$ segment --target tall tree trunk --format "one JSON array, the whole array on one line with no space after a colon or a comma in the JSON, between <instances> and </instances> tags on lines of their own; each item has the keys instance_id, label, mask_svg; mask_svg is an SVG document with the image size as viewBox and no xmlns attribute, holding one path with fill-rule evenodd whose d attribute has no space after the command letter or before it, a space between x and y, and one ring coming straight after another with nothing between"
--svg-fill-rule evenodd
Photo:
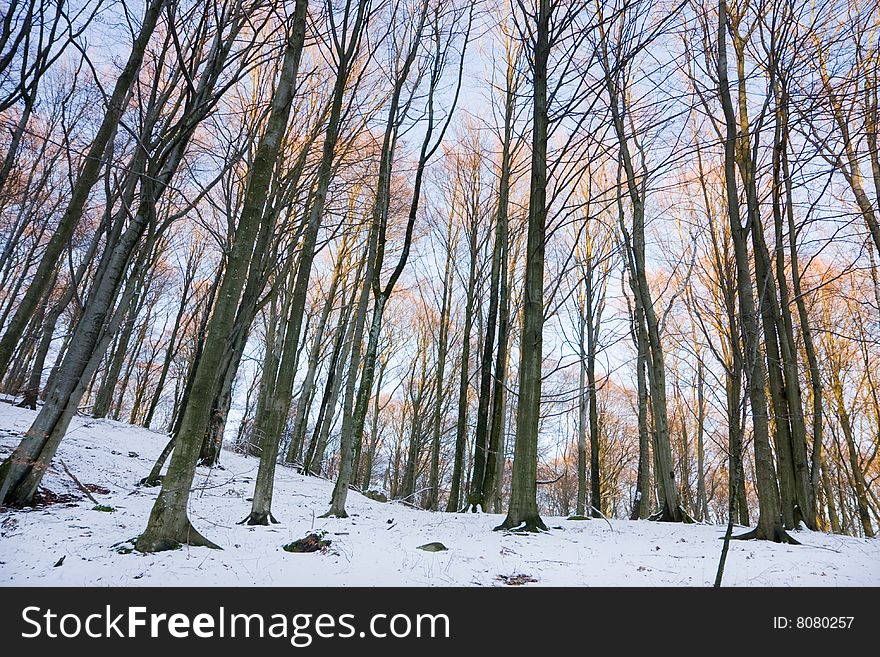
<instances>
[{"instance_id":1,"label":"tall tree trunk","mask_svg":"<svg viewBox=\"0 0 880 657\"><path fill-rule=\"evenodd\" d=\"M641 326L634 315L633 320L633 330L637 352L636 364L637 374L637 407L639 442L639 455L635 496L633 507L630 518L634 520L648 518L651 510L651 479L650 475L651 457L650 449L651 437L648 425L648 395L645 369L647 357L647 347Z\"/></svg>"},{"instance_id":2,"label":"tall tree trunk","mask_svg":"<svg viewBox=\"0 0 880 657\"><path fill-rule=\"evenodd\" d=\"M635 299L635 308L639 323L644 321L644 333L647 345L646 364L655 438L656 482L661 495L661 508L651 519L673 522L680 522L687 519L680 506L678 489L675 480L668 421L665 362L659 323L647 278L647 269L645 249L645 219L644 190L640 189L626 131L626 90L619 89L612 73L604 27L600 27L602 42L606 87L610 100L609 104L618 144L619 167L624 174L623 187L630 203L631 231L627 230L623 219L622 198L617 201L621 227L627 249L627 262L630 272L630 283Z\"/></svg>"},{"instance_id":3,"label":"tall tree trunk","mask_svg":"<svg viewBox=\"0 0 880 657\"><path fill-rule=\"evenodd\" d=\"M789 257L792 281L792 289L798 314L800 332L808 367L812 406L812 438L813 446L810 470L810 487L814 498L813 511L814 515L818 514L815 501L820 483L820 467L823 442L823 396L821 376L811 327L801 282L801 275L797 247L797 233L794 220L794 206L791 175L789 169L787 150L782 152L782 163L786 200L786 212L789 242Z\"/></svg>"},{"instance_id":4,"label":"tall tree trunk","mask_svg":"<svg viewBox=\"0 0 880 657\"><path fill-rule=\"evenodd\" d=\"M726 33L729 16L725 0L719 0L718 51L717 67L719 96L724 114L726 134L724 144L725 153L724 168L728 212L737 268L737 289L739 304L744 358L743 362L752 414L753 436L757 490L759 501L759 524L753 531L738 537L794 542L786 533L781 524L779 495L769 435L768 405L765 390L766 376L751 278L747 239L751 223L741 224L739 197L736 181L737 153L749 157L749 148L738 135L736 117L731 97L727 68Z\"/></svg>"},{"instance_id":5,"label":"tall tree trunk","mask_svg":"<svg viewBox=\"0 0 880 657\"><path fill-rule=\"evenodd\" d=\"M435 394L431 427L432 432L429 483L429 493L426 506L428 510L435 511L439 509L440 460L442 429L442 414L446 384L445 378L451 305L452 263L453 253L457 244L457 233L453 235L454 213L450 212L447 228L448 241L442 283L443 287L439 323L439 331L437 347L437 362L435 376Z\"/></svg>"},{"instance_id":6,"label":"tall tree trunk","mask_svg":"<svg viewBox=\"0 0 880 657\"><path fill-rule=\"evenodd\" d=\"M346 46L339 46L336 53L336 76L331 108L324 139L316 186L299 250L300 254L291 297L287 327L277 379L265 389L271 392L267 406L269 412L251 512L245 521L249 524L267 525L272 514L270 508L274 481L275 465L283 428L289 412L296 370L295 361L302 331L302 319L305 308L319 230L323 217L327 195L333 174L333 167L343 114L343 104L353 62L359 46L366 8L358 5L352 27L352 35ZM346 6L346 23L351 17Z\"/></svg>"},{"instance_id":7,"label":"tall tree trunk","mask_svg":"<svg viewBox=\"0 0 880 657\"><path fill-rule=\"evenodd\" d=\"M471 479L467 505L468 510L476 512L485 510L486 502L484 486L488 464L495 462L487 454L489 447L489 419L492 385L493 354L495 350L495 334L498 311L502 253L506 247L502 240L506 237L506 218L509 195L509 139L506 139L502 149L502 169L499 184L498 205L495 218L494 241L490 274L489 304L480 362L480 379L479 383L477 417L474 438L473 475Z\"/></svg>"},{"instance_id":8,"label":"tall tree trunk","mask_svg":"<svg viewBox=\"0 0 880 657\"><path fill-rule=\"evenodd\" d=\"M789 132L788 95L786 80L779 76L776 100L778 106L773 165L774 181L773 190L773 207L777 253L776 257L777 279L780 291L780 306L784 343L786 385L790 407L792 431L792 445L798 506L803 520L809 529L818 530L816 502L818 478L818 463L810 464L807 452L804 410L799 387L799 369L797 359L797 348L785 270L782 205L784 200L785 209L784 213L789 233L790 261L792 285L810 376L813 401L813 423L812 427L814 447L821 444L822 428L821 385L812 337L801 287L798 259L795 246L797 232L795 227L792 186L788 155Z\"/></svg>"},{"instance_id":9,"label":"tall tree trunk","mask_svg":"<svg viewBox=\"0 0 880 657\"><path fill-rule=\"evenodd\" d=\"M590 464L591 480L591 498L592 516L597 517L603 516L603 502L601 490L601 472L600 431L598 409L598 399L595 369L596 351L595 336L588 339L586 375L587 373L587 393L588 405L591 465ZM594 326L588 325L588 336L594 332ZM592 313L592 310L588 308L588 313Z\"/></svg>"},{"instance_id":10,"label":"tall tree trunk","mask_svg":"<svg viewBox=\"0 0 880 657\"><path fill-rule=\"evenodd\" d=\"M709 515L705 476L705 451L704 447L706 403L705 398L704 365L699 351L697 357L697 404L696 433L697 465L697 493L696 516L698 520L706 523L709 519Z\"/></svg>"},{"instance_id":11,"label":"tall tree trunk","mask_svg":"<svg viewBox=\"0 0 880 657\"><path fill-rule=\"evenodd\" d=\"M421 360L421 367L417 386L416 383L416 367L413 368L412 385L414 389L412 404L412 416L409 442L403 480L399 494L400 498L415 505L417 473L421 450L423 417L422 412L427 379L427 355L426 344L421 344L416 360Z\"/></svg>"},{"instance_id":12,"label":"tall tree trunk","mask_svg":"<svg viewBox=\"0 0 880 657\"><path fill-rule=\"evenodd\" d=\"M364 463L361 488L364 492L369 489L372 479L372 473L376 452L380 438L379 431L380 401L380 393L385 372L388 365L388 358L382 358L380 363L374 399L372 426L370 433L370 441ZM436 510L436 504L435 508L430 510Z\"/></svg>"},{"instance_id":13,"label":"tall tree trunk","mask_svg":"<svg viewBox=\"0 0 880 657\"><path fill-rule=\"evenodd\" d=\"M523 328L520 351L519 386L511 495L506 519L496 529L517 529L527 531L539 531L548 529L539 515L537 504L537 478L538 440L541 406L541 384L542 380L544 303L543 294L545 235L547 216L547 174L548 116L547 85L548 63L550 52L550 36L551 4L549 0L539 0L534 31L533 86L533 123L531 168L523 307Z\"/></svg>"},{"instance_id":14,"label":"tall tree trunk","mask_svg":"<svg viewBox=\"0 0 880 657\"><path fill-rule=\"evenodd\" d=\"M586 371L587 367L586 358L586 332L584 311L579 302L578 331L578 352L579 360L577 442L577 484L576 507L575 515L581 518L587 517L587 457L588 411ZM596 461L598 466L598 453ZM600 495L596 495L597 500Z\"/></svg>"},{"instance_id":15,"label":"tall tree trunk","mask_svg":"<svg viewBox=\"0 0 880 657\"><path fill-rule=\"evenodd\" d=\"M470 355L477 275L477 222L473 221L468 238L470 256L467 283L459 376L458 406L456 428L456 437L450 493L445 512L455 512L460 510L462 483L464 475L464 458L467 439L468 398L470 371Z\"/></svg>"},{"instance_id":16,"label":"tall tree trunk","mask_svg":"<svg viewBox=\"0 0 880 657\"><path fill-rule=\"evenodd\" d=\"M210 415L216 380L225 343L229 338L253 253L264 204L289 118L294 92L296 77L303 48L308 0L296 0L293 23L266 127L256 151L244 195L241 217L213 313L209 321L203 353L195 373L191 394L192 402L187 405L162 489L154 505L145 531L136 541L137 550L147 552L173 549L181 544L217 546L193 529L187 514L187 503L194 475L198 453Z\"/></svg>"}]
</instances>

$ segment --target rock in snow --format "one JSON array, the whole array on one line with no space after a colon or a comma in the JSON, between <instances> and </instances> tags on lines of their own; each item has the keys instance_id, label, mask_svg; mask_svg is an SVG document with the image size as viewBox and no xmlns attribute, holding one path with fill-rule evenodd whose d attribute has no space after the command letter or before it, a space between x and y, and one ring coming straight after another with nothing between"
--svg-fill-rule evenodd
<instances>
[{"instance_id":1,"label":"rock in snow","mask_svg":"<svg viewBox=\"0 0 880 657\"><path fill-rule=\"evenodd\" d=\"M439 542L432 542L422 545L418 546L417 549L422 550L428 552L437 552L449 550L443 543Z\"/></svg>"}]
</instances>

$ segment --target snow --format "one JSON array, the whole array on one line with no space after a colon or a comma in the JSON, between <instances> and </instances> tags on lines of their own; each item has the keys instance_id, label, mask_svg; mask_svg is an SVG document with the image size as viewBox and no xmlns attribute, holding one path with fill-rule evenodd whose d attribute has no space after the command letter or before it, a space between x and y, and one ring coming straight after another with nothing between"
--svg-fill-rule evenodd
<instances>
[{"instance_id":1,"label":"snow","mask_svg":"<svg viewBox=\"0 0 880 657\"><path fill-rule=\"evenodd\" d=\"M223 451L223 469L198 468L189 513L195 526L225 549L186 548L158 554L122 553L114 546L134 538L143 529L158 488L139 488L134 483L145 476L168 438L162 434L112 421L78 417L74 421L44 482L46 489L83 498L81 502L0 513L0 585L80 586L175 585L210 586L264 585L379 586L504 586L506 582L523 582L527 586L708 586L714 581L724 527L708 525L678 525L639 521L574 521L545 517L550 533L522 535L490 531L503 519L498 515L430 513L394 503L381 504L352 491L348 499L349 519L318 519L328 508L333 482L300 475L287 466L277 468L273 513L282 523L268 527L248 527L235 524L248 514L258 460ZM728 586L880 586L880 541L797 531L802 547L759 542L732 542L723 583ZM34 418L35 413L0 402L0 456L7 456ZM280 546L323 528L333 545L324 553L290 554ZM98 484L111 492L94 495L100 504L115 507L115 512L97 512L59 465L59 456L82 484ZM422 544L441 541L449 550L429 553L416 548Z\"/></svg>"}]
</instances>

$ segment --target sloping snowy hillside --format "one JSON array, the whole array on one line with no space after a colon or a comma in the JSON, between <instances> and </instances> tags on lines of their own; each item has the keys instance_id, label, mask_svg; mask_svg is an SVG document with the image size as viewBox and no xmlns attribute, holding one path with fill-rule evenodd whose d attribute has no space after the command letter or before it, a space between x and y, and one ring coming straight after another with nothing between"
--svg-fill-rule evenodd
<instances>
[{"instance_id":1,"label":"sloping snowy hillside","mask_svg":"<svg viewBox=\"0 0 880 657\"><path fill-rule=\"evenodd\" d=\"M73 495L81 500L0 514L0 585L328 585L332 586L435 585L503 586L510 581L530 585L618 586L637 585L710 585L714 579L723 527L703 525L682 526L647 522L546 520L553 530L547 535L514 535L490 531L501 519L491 515L429 513L394 504L380 504L353 492L349 497L349 520L317 518L327 510L333 483L299 475L290 468L278 467L273 511L282 524L254 528L235 524L247 515L258 460L224 452L222 469L198 470L190 515L196 527L225 549L218 551L195 547L150 556L126 551L124 543L141 532L158 489L138 488L134 483L146 475L167 438L161 434L110 421L76 417L58 455L83 485L93 484L110 492L94 494L100 504L115 510L99 511L79 490L57 461L43 483L53 493ZM733 542L727 564L724 585L753 586L829 586L880 585L880 540L797 532L801 547L753 542ZM35 414L0 402L0 456L7 456ZM324 552L291 555L280 547L314 530L323 529L333 544ZM427 552L416 548L435 540L445 544L447 551Z\"/></svg>"}]
</instances>

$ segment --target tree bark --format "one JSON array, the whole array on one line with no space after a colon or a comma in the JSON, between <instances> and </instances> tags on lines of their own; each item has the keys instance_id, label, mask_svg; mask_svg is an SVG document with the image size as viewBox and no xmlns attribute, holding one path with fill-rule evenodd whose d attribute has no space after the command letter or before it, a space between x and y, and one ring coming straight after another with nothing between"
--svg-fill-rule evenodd
<instances>
[{"instance_id":1,"label":"tree bark","mask_svg":"<svg viewBox=\"0 0 880 657\"><path fill-rule=\"evenodd\" d=\"M785 542L793 542L781 525L779 495L769 435L768 405L765 390L766 376L751 278L747 239L751 226L749 221L741 225L739 198L736 181L737 152L749 157L749 147L737 133L736 116L731 98L727 67L726 35L729 18L726 0L719 0L718 51L717 69L719 95L724 115L726 132L724 144L725 155L724 168L728 212L737 268L737 289L740 311L745 374L752 413L753 435L757 490L759 501L759 518L757 527L739 538L753 538Z\"/></svg>"},{"instance_id":2,"label":"tree bark","mask_svg":"<svg viewBox=\"0 0 880 657\"><path fill-rule=\"evenodd\" d=\"M546 531L547 527L539 515L537 504L537 453L541 406L542 354L544 311L543 293L545 238L547 215L547 173L548 117L547 82L550 41L551 4L549 0L539 0L534 31L533 86L533 124L530 189L527 220L528 224L523 303L523 328L520 351L519 387L511 494L506 519L495 529L532 531Z\"/></svg>"},{"instance_id":3,"label":"tree bark","mask_svg":"<svg viewBox=\"0 0 880 657\"><path fill-rule=\"evenodd\" d=\"M135 542L138 551L153 552L176 548L180 543L218 547L193 529L187 514L187 505L199 451L210 414L216 379L224 346L230 335L259 229L264 202L289 118L296 78L305 39L307 0L296 0L292 29L285 51L282 69L272 102L271 112L254 158L246 188L240 221L213 313L208 324L204 350L195 373L191 394L192 402L187 405L162 489L153 507L146 529Z\"/></svg>"}]
</instances>

